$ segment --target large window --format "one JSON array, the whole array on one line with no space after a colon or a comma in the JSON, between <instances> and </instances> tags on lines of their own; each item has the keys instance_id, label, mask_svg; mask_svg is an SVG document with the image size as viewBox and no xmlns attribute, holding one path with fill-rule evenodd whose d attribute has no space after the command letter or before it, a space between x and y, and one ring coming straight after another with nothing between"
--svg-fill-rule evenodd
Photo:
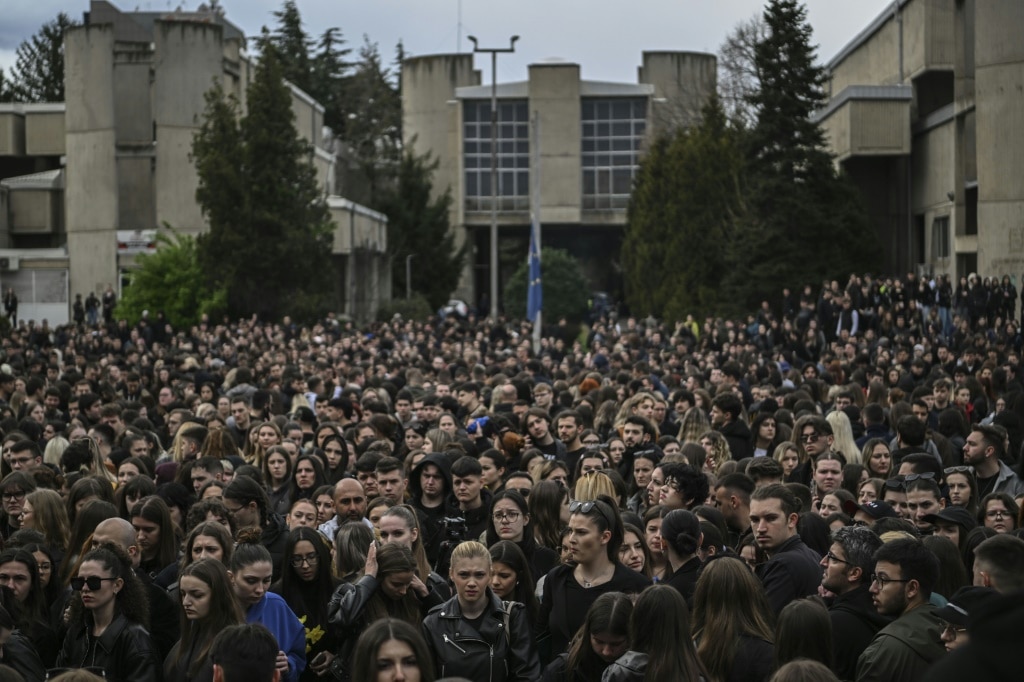
<instances>
[{"instance_id":1,"label":"large window","mask_svg":"<svg viewBox=\"0 0 1024 682\"><path fill-rule=\"evenodd\" d=\"M527 100L498 100L497 152L497 211L524 211L529 209L529 125ZM491 207L491 108L489 100L468 100L464 102L463 145L465 180L465 211L489 211Z\"/></svg>"},{"instance_id":2,"label":"large window","mask_svg":"<svg viewBox=\"0 0 1024 682\"><path fill-rule=\"evenodd\" d=\"M584 209L622 209L628 206L633 180L638 168L638 160L646 129L647 100L642 98L619 98L609 99L583 98L582 103L582 204Z\"/></svg>"}]
</instances>

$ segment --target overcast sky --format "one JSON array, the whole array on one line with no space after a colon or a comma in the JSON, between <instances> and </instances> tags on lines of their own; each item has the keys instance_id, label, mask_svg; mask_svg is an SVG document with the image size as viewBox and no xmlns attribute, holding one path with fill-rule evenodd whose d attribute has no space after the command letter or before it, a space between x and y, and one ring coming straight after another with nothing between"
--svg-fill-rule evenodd
<instances>
[{"instance_id":1,"label":"overcast sky","mask_svg":"<svg viewBox=\"0 0 1024 682\"><path fill-rule=\"evenodd\" d=\"M556 56L580 64L584 79L635 82L643 50L716 51L725 37L737 23L763 10L762 0L520 0L516 2L485 0L297 0L307 32L315 36L330 27L339 27L352 47L361 43L364 35L380 44L382 53L389 57L400 39L412 56L471 49L466 35L477 35L481 47L505 47L511 35L520 35L515 54L499 56L498 81L526 80L526 65ZM805 0L821 61L826 62L885 9L893 5L892 0ZM89 4L88 0L0 0L4 14L0 24L0 65L6 69L12 64L17 45L62 10L80 21ZM248 35L257 35L262 25L273 26L273 12L284 0L221 0L228 18ZM200 0L112 0L121 10L156 11L196 7ZM489 58L481 54L476 65L484 70L484 83L489 82Z\"/></svg>"}]
</instances>

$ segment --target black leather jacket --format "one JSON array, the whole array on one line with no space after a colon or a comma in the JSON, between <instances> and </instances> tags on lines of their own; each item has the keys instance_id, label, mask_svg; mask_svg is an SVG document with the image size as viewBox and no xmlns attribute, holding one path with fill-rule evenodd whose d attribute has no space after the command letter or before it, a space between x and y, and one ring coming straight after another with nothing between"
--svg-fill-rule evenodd
<instances>
[{"instance_id":1,"label":"black leather jacket","mask_svg":"<svg viewBox=\"0 0 1024 682\"><path fill-rule=\"evenodd\" d=\"M508 602L508 632L505 631L505 613L503 602L488 589L489 604L479 623L479 630L463 618L460 604L457 596L432 609L424 620L422 630L433 653L438 677L462 677L480 682L534 682L541 677L540 662L534 646L525 607L518 602Z\"/></svg>"},{"instance_id":2,"label":"black leather jacket","mask_svg":"<svg viewBox=\"0 0 1024 682\"><path fill-rule=\"evenodd\" d=\"M86 613L84 622L78 622L70 627L57 658L56 667L61 668L102 667L106 672L106 679L112 682L160 682L160 673L150 636L144 627L127 619L123 614L119 613L99 638L92 637L92 618Z\"/></svg>"}]
</instances>

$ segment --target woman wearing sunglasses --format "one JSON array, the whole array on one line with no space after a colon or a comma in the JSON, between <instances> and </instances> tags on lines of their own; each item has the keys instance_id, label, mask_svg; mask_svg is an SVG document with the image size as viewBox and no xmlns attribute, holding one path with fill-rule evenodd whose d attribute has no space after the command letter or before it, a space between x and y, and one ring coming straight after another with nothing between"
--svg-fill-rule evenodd
<instances>
[{"instance_id":1,"label":"woman wearing sunglasses","mask_svg":"<svg viewBox=\"0 0 1024 682\"><path fill-rule=\"evenodd\" d=\"M133 571L130 560L121 550L105 545L86 554L75 577L69 582L77 595L72 601L69 628L56 662L57 668L102 668L106 673L106 679L116 682L157 682L160 678L155 651L146 629L148 625L148 601L144 587Z\"/></svg>"},{"instance_id":2,"label":"woman wearing sunglasses","mask_svg":"<svg viewBox=\"0 0 1024 682\"><path fill-rule=\"evenodd\" d=\"M542 656L545 662L566 651L572 638L581 626L590 607L600 595L608 592L639 593L650 584L651 580L619 563L619 549L623 541L624 527L613 499L602 495L597 500L571 503L568 542L571 553L571 562L556 567L547 574L540 619L540 627L548 629L537 638L541 642Z\"/></svg>"}]
</instances>

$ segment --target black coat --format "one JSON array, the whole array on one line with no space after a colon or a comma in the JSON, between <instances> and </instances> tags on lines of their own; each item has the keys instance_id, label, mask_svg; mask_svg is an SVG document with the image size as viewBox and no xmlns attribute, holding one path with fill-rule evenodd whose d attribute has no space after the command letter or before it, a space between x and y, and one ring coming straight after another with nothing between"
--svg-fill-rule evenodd
<instances>
[{"instance_id":1,"label":"black coat","mask_svg":"<svg viewBox=\"0 0 1024 682\"><path fill-rule=\"evenodd\" d=\"M855 680L858 658L879 631L892 621L878 614L873 604L868 585L864 584L845 594L836 596L829 609L829 613L833 631L833 670L841 680Z\"/></svg>"},{"instance_id":2,"label":"black coat","mask_svg":"<svg viewBox=\"0 0 1024 682\"><path fill-rule=\"evenodd\" d=\"M69 629L57 658L56 667L64 668L101 667L106 671L106 679L115 682L158 682L160 678L160 667L148 633L142 626L129 620L119 612L100 637L95 639L91 633L92 625L91 618L87 613L84 620L72 625Z\"/></svg>"},{"instance_id":3,"label":"black coat","mask_svg":"<svg viewBox=\"0 0 1024 682\"><path fill-rule=\"evenodd\" d=\"M801 540L797 534L775 549L768 562L758 567L757 574L764 586L769 605L776 617L790 601L816 594L820 583L822 571L819 563L821 558Z\"/></svg>"},{"instance_id":4,"label":"black coat","mask_svg":"<svg viewBox=\"0 0 1024 682\"><path fill-rule=\"evenodd\" d=\"M431 610L423 622L423 633L432 652L438 677L462 677L476 681L499 682L535 682L541 678L540 662L533 642L525 607L517 602L508 602L508 629L505 628L506 613L504 603L488 589L489 603L478 623L478 627L463 618L461 607L457 596Z\"/></svg>"},{"instance_id":5,"label":"black coat","mask_svg":"<svg viewBox=\"0 0 1024 682\"><path fill-rule=\"evenodd\" d=\"M754 441L752 433L746 423L741 418L728 423L718 430L722 435L727 440L733 460L739 460L753 456Z\"/></svg>"}]
</instances>

